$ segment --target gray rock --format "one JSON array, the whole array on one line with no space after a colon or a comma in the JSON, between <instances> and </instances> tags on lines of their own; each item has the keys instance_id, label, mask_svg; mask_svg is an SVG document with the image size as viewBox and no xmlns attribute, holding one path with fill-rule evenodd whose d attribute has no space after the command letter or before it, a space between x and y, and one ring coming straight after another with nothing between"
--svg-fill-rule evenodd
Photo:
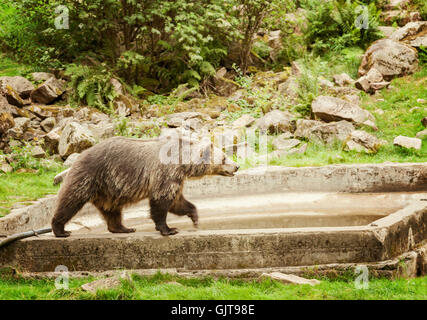
<instances>
[{"instance_id":1,"label":"gray rock","mask_svg":"<svg viewBox=\"0 0 427 320\"><path fill-rule=\"evenodd\" d=\"M399 136L394 139L393 144L404 148L411 149L420 150L422 145L422 140L418 138L414 138L403 136Z\"/></svg>"},{"instance_id":2,"label":"gray rock","mask_svg":"<svg viewBox=\"0 0 427 320\"><path fill-rule=\"evenodd\" d=\"M256 154L254 148L247 142L237 143L239 144L230 145L225 147L225 153L229 156L231 156L235 154L238 158L243 159L249 158L254 156Z\"/></svg>"},{"instance_id":3,"label":"gray rock","mask_svg":"<svg viewBox=\"0 0 427 320\"><path fill-rule=\"evenodd\" d=\"M180 112L182 113L177 113L167 116L167 125L172 128L177 128L183 126L185 126L186 121L188 120L197 118L202 119L203 115L201 113L197 112Z\"/></svg>"},{"instance_id":4,"label":"gray rock","mask_svg":"<svg viewBox=\"0 0 427 320\"><path fill-rule=\"evenodd\" d=\"M108 290L116 288L120 286L123 280L130 282L132 282L132 280L130 276L125 272L123 272L120 276L108 277L110 278L99 279L89 283L84 284L81 286L82 290L95 294L98 290Z\"/></svg>"},{"instance_id":5,"label":"gray rock","mask_svg":"<svg viewBox=\"0 0 427 320\"><path fill-rule=\"evenodd\" d=\"M234 121L232 125L237 128L240 127L248 127L255 122L255 118L250 115L246 114L242 116L241 117Z\"/></svg>"},{"instance_id":6,"label":"gray rock","mask_svg":"<svg viewBox=\"0 0 427 320\"><path fill-rule=\"evenodd\" d=\"M95 138L92 133L87 127L83 126L77 122L69 122L65 127L61 134L58 147L58 150L61 157L65 158L74 153L80 153L94 145L96 142Z\"/></svg>"},{"instance_id":7,"label":"gray rock","mask_svg":"<svg viewBox=\"0 0 427 320\"><path fill-rule=\"evenodd\" d=\"M411 22L407 23L404 27L400 28L390 35L390 39L408 44L413 47L420 47L422 46L427 47L427 21L417 21L415 22Z\"/></svg>"},{"instance_id":8,"label":"gray rock","mask_svg":"<svg viewBox=\"0 0 427 320\"><path fill-rule=\"evenodd\" d=\"M40 125L45 132L49 132L55 127L56 123L56 119L53 117L49 117L45 119L40 123Z\"/></svg>"},{"instance_id":9,"label":"gray rock","mask_svg":"<svg viewBox=\"0 0 427 320\"><path fill-rule=\"evenodd\" d=\"M319 96L313 101L312 106L312 111L316 117L327 122L345 120L353 122L357 124L363 124L366 120L376 121L372 114L368 111L361 108L357 105L349 102L342 99L337 98L328 96Z\"/></svg>"},{"instance_id":10,"label":"gray rock","mask_svg":"<svg viewBox=\"0 0 427 320\"><path fill-rule=\"evenodd\" d=\"M41 72L33 72L35 73L31 73L31 76L32 80L37 81L35 82L45 81L49 80L51 78L55 78L55 75L51 73Z\"/></svg>"},{"instance_id":11,"label":"gray rock","mask_svg":"<svg viewBox=\"0 0 427 320\"><path fill-rule=\"evenodd\" d=\"M13 128L17 128L23 132L25 132L28 128L30 124L30 119L25 117L18 117L14 119L15 123L15 127Z\"/></svg>"},{"instance_id":12,"label":"gray rock","mask_svg":"<svg viewBox=\"0 0 427 320\"><path fill-rule=\"evenodd\" d=\"M276 138L272 141L272 144L275 150L283 150L287 151L297 146L301 143L301 141L297 139L290 139L286 137L286 134L284 137L280 136Z\"/></svg>"},{"instance_id":13,"label":"gray rock","mask_svg":"<svg viewBox=\"0 0 427 320\"><path fill-rule=\"evenodd\" d=\"M110 122L112 121L106 120L108 121L103 120L105 121L102 121L97 124L88 124L88 127L96 139L99 140L107 139L114 136L115 132L115 127L113 123Z\"/></svg>"},{"instance_id":14,"label":"gray rock","mask_svg":"<svg viewBox=\"0 0 427 320\"><path fill-rule=\"evenodd\" d=\"M15 122L13 116L11 112L11 108L5 97L4 97L0 95L0 135L6 133L7 131L15 126Z\"/></svg>"},{"instance_id":15,"label":"gray rock","mask_svg":"<svg viewBox=\"0 0 427 320\"><path fill-rule=\"evenodd\" d=\"M286 284L294 284L298 285L307 284L311 286L317 285L321 283L319 280L313 279L308 279L300 277L295 275L289 274L285 274L278 272L274 272L270 273L264 273L261 275L261 279L271 279Z\"/></svg>"},{"instance_id":16,"label":"gray rock","mask_svg":"<svg viewBox=\"0 0 427 320\"><path fill-rule=\"evenodd\" d=\"M112 85L115 92L119 95L125 95L125 90L121 82L118 80L114 78L113 77L110 81L111 85Z\"/></svg>"},{"instance_id":17,"label":"gray rock","mask_svg":"<svg viewBox=\"0 0 427 320\"><path fill-rule=\"evenodd\" d=\"M5 161L1 161L0 159L0 172L9 173L13 171L13 167L4 160Z\"/></svg>"},{"instance_id":18,"label":"gray rock","mask_svg":"<svg viewBox=\"0 0 427 320\"><path fill-rule=\"evenodd\" d=\"M368 48L363 57L361 65L359 69L359 76L361 77L367 74L370 69L374 68L378 70L386 81L389 81L395 77L399 77L413 73L418 67L418 57L417 52L414 48L402 43L388 39L382 39L375 42Z\"/></svg>"},{"instance_id":19,"label":"gray rock","mask_svg":"<svg viewBox=\"0 0 427 320\"><path fill-rule=\"evenodd\" d=\"M301 119L297 121L297 129L294 134L296 137L305 138L314 141L329 144L333 143L336 141L345 142L353 131L355 130L354 126L349 122L343 120L343 121L328 123L323 123L318 121L308 120L303 120Z\"/></svg>"},{"instance_id":20,"label":"gray rock","mask_svg":"<svg viewBox=\"0 0 427 320\"><path fill-rule=\"evenodd\" d=\"M396 27L388 26L379 26L378 29L380 31L383 33L385 38L389 38L396 30Z\"/></svg>"},{"instance_id":21,"label":"gray rock","mask_svg":"<svg viewBox=\"0 0 427 320\"><path fill-rule=\"evenodd\" d=\"M65 82L61 80L57 80L56 78L50 78L41 85L31 93L31 101L44 104L49 104L58 98L64 93L65 89Z\"/></svg>"},{"instance_id":22,"label":"gray rock","mask_svg":"<svg viewBox=\"0 0 427 320\"><path fill-rule=\"evenodd\" d=\"M266 133L267 132L271 133L290 132L294 132L294 117L291 113L278 110L274 110L267 113L261 118L256 121L255 126L259 128L262 132Z\"/></svg>"},{"instance_id":23,"label":"gray rock","mask_svg":"<svg viewBox=\"0 0 427 320\"><path fill-rule=\"evenodd\" d=\"M350 135L348 141L346 142L345 149L347 150L360 152L371 153L376 153L379 149L382 144L381 141L374 136L364 131L360 130L354 130Z\"/></svg>"},{"instance_id":24,"label":"gray rock","mask_svg":"<svg viewBox=\"0 0 427 320\"><path fill-rule=\"evenodd\" d=\"M71 167L73 165L80 155L80 153L74 153L70 155L69 155L64 163L64 166L67 167Z\"/></svg>"},{"instance_id":25,"label":"gray rock","mask_svg":"<svg viewBox=\"0 0 427 320\"><path fill-rule=\"evenodd\" d=\"M384 81L382 74L375 68L371 68L368 73L364 76L360 77L356 82L356 88L357 88L364 91L368 93L375 93L375 91L379 90L389 85L390 83L391 82Z\"/></svg>"},{"instance_id":26,"label":"gray rock","mask_svg":"<svg viewBox=\"0 0 427 320\"><path fill-rule=\"evenodd\" d=\"M22 99L26 99L30 97L31 92L35 89L32 83L28 80L27 79L20 76L17 76L13 77L0 77L0 87L9 87L13 89Z\"/></svg>"},{"instance_id":27,"label":"gray rock","mask_svg":"<svg viewBox=\"0 0 427 320\"><path fill-rule=\"evenodd\" d=\"M343 87L344 86L349 86L353 85L355 81L347 74L345 73L341 73L343 74L334 75L333 78L334 82L339 86Z\"/></svg>"},{"instance_id":28,"label":"gray rock","mask_svg":"<svg viewBox=\"0 0 427 320\"><path fill-rule=\"evenodd\" d=\"M35 146L32 150L32 156L35 158L44 158L46 155L44 150L39 146Z\"/></svg>"},{"instance_id":29,"label":"gray rock","mask_svg":"<svg viewBox=\"0 0 427 320\"><path fill-rule=\"evenodd\" d=\"M43 137L43 142L44 140L43 147L47 153L48 152L51 154L58 154L58 148L61 132L61 128L57 127L45 135Z\"/></svg>"}]
</instances>

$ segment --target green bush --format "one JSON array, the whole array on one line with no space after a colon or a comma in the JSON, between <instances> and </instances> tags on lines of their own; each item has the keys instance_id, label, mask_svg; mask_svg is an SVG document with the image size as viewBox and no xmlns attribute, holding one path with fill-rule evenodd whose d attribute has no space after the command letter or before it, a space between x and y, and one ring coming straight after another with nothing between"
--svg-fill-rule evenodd
<instances>
[{"instance_id":1,"label":"green bush","mask_svg":"<svg viewBox=\"0 0 427 320\"><path fill-rule=\"evenodd\" d=\"M113 102L117 95L111 82L113 75L104 64L99 66L93 67L72 64L67 67L65 74L71 78L70 85L72 89L70 97L70 103L75 103L79 104L83 103L108 113L113 109Z\"/></svg>"},{"instance_id":2,"label":"green bush","mask_svg":"<svg viewBox=\"0 0 427 320\"><path fill-rule=\"evenodd\" d=\"M374 40L378 39L382 36L378 30L379 22L379 12L376 7L374 2L367 4L359 1L341 0L326 1L316 0L306 0L304 6L308 11L307 18L309 24L305 34L306 41L309 47L314 51L318 53L322 53L332 50L338 51L349 46L359 46L364 48L371 44Z\"/></svg>"}]
</instances>

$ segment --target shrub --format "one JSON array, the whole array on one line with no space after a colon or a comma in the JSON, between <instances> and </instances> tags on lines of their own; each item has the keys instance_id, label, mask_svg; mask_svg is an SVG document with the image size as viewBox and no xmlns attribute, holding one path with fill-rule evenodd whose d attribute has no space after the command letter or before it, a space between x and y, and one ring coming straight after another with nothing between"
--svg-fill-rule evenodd
<instances>
[{"instance_id":1,"label":"shrub","mask_svg":"<svg viewBox=\"0 0 427 320\"><path fill-rule=\"evenodd\" d=\"M65 74L71 77L70 87L72 88L72 92L70 96L70 103L75 103L79 104L83 103L108 113L113 109L113 102L116 96L116 92L115 92L111 82L112 74L104 64L99 66L93 67L72 64L67 67Z\"/></svg>"},{"instance_id":2,"label":"shrub","mask_svg":"<svg viewBox=\"0 0 427 320\"><path fill-rule=\"evenodd\" d=\"M318 53L322 53L331 50L341 50L348 46L355 46L366 47L372 42L381 37L378 27L379 23L379 12L376 7L374 2L367 5L362 2L346 0L323 1L317 0L306 0L304 6L308 10L307 17L309 25L306 31L305 37L307 43L311 49Z\"/></svg>"}]
</instances>

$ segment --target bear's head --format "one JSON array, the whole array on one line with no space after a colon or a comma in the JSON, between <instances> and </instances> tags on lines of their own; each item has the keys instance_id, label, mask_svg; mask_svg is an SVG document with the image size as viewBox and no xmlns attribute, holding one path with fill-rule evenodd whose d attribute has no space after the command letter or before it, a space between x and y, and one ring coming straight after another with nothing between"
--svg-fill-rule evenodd
<instances>
[{"instance_id":1,"label":"bear's head","mask_svg":"<svg viewBox=\"0 0 427 320\"><path fill-rule=\"evenodd\" d=\"M233 176L235 172L239 169L239 165L227 157L225 153L220 149L214 146L212 142L207 137L201 140L179 137L180 138L166 137L160 151L160 161L164 164L169 164L178 165L184 167L188 177L199 177L205 175L214 175Z\"/></svg>"}]
</instances>

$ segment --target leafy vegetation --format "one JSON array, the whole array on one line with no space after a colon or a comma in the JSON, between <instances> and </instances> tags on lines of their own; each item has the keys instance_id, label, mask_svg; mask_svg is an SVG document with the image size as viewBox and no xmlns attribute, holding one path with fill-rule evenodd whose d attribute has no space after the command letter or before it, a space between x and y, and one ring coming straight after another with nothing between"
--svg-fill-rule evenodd
<instances>
[{"instance_id":1,"label":"leafy vegetation","mask_svg":"<svg viewBox=\"0 0 427 320\"><path fill-rule=\"evenodd\" d=\"M57 299L77 299L92 300L96 299L109 300L145 300L172 299L229 300L233 299L244 300L248 299L261 300L276 300L339 299L347 300L362 299L370 300L371 299L398 300L406 299L425 300L427 296L425 288L427 284L427 276L414 279L397 279L393 280L381 279L370 279L368 289L355 289L354 279L344 280L331 280L323 279L321 284L313 287L306 285L285 285L276 281L267 280L259 281L253 281L235 280L223 278L216 280L212 278L202 278L188 279L170 275L157 273L156 275L147 277L132 275L132 282L123 280L121 285L116 289L104 290L99 290L94 294L83 291L79 286L94 280L93 277L78 279L70 279L70 290L55 290L55 280L44 279L40 280L6 277L0 278L0 299L46 299L50 300Z\"/></svg>"}]
</instances>

